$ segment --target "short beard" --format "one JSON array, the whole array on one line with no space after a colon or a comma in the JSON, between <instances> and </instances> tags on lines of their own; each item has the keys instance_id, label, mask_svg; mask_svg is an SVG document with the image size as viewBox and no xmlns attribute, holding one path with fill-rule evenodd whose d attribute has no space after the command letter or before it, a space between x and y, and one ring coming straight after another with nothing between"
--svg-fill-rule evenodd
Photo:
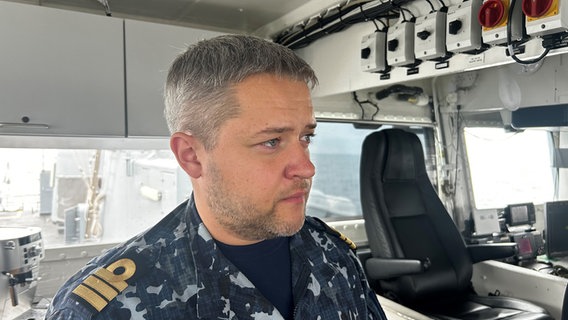
<instances>
[{"instance_id":1,"label":"short beard","mask_svg":"<svg viewBox=\"0 0 568 320\"><path fill-rule=\"evenodd\" d=\"M206 191L208 205L211 209L215 219L222 227L241 238L252 241L271 239L279 237L291 236L299 231L303 225L304 219L298 224L285 223L277 219L275 215L277 202L272 203L272 208L262 211L249 199L244 195L231 192L233 189L225 183L216 164L212 163L208 171L209 178L211 181ZM311 183L309 180L302 180L297 188L309 189ZM305 213L306 203L304 203L304 217Z\"/></svg>"}]
</instances>

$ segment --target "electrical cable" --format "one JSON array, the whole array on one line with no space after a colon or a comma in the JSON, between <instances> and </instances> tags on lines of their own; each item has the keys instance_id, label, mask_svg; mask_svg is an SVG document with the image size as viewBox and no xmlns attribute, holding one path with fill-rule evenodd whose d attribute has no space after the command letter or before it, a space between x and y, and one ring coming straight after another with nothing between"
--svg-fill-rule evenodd
<instances>
[{"instance_id":1,"label":"electrical cable","mask_svg":"<svg viewBox=\"0 0 568 320\"><path fill-rule=\"evenodd\" d=\"M299 25L304 25L305 29L302 31L307 34L311 33L318 28L319 28L339 19L340 15L347 14L358 7L356 5L352 5L348 7L343 6L342 10L340 5L333 7L328 9L326 13L317 20L319 20L318 25L314 25L306 27L303 21L294 26L296 27ZM286 45L286 43L290 43L295 41L303 36L297 32L293 32L294 27L293 26L292 31L288 32L284 31L283 35L279 36L275 39L275 42ZM330 12L336 11L334 10L338 11L331 14Z\"/></svg>"},{"instance_id":2,"label":"electrical cable","mask_svg":"<svg viewBox=\"0 0 568 320\"><path fill-rule=\"evenodd\" d=\"M378 20L385 18L390 19L398 17L401 11L398 7L415 0L392 0L388 2L382 2L378 0L364 2L358 1L351 1L348 6L341 6L327 11L326 15L333 11L329 16L322 15L318 17L317 21L312 21L302 22L295 25L291 29L285 30L275 37L274 41L292 49L302 48L323 37L343 30L354 24L368 21L369 19ZM398 8L399 12L396 14ZM406 9L407 12L412 13Z\"/></svg>"},{"instance_id":3,"label":"electrical cable","mask_svg":"<svg viewBox=\"0 0 568 320\"><path fill-rule=\"evenodd\" d=\"M111 10L107 0L96 0L101 4L102 4L105 10L106 17L107 16L112 16Z\"/></svg>"},{"instance_id":4,"label":"electrical cable","mask_svg":"<svg viewBox=\"0 0 568 320\"><path fill-rule=\"evenodd\" d=\"M406 20L406 16L404 22L409 22L407 21L413 22L417 19L416 18L414 14L408 9L403 7L400 7L401 13L405 11L409 13L411 15L411 19L410 20Z\"/></svg>"},{"instance_id":5,"label":"electrical cable","mask_svg":"<svg viewBox=\"0 0 568 320\"><path fill-rule=\"evenodd\" d=\"M514 52L514 47L512 39L512 24L513 14L514 8L516 4L516 0L511 0L511 1L508 13L508 20L506 25L507 41L507 48L512 59L518 63L528 65L537 63L547 56L550 50L549 48L545 48L545 50L539 57L529 60L522 60L518 58ZM524 12L523 17L524 19Z\"/></svg>"},{"instance_id":6,"label":"electrical cable","mask_svg":"<svg viewBox=\"0 0 568 320\"><path fill-rule=\"evenodd\" d=\"M400 14L402 18L402 22L406 22L407 20L405 15L404 12L403 8L399 6L396 6L393 2L393 6L398 9ZM392 4L392 0L391 0L391 2Z\"/></svg>"},{"instance_id":7,"label":"electrical cable","mask_svg":"<svg viewBox=\"0 0 568 320\"><path fill-rule=\"evenodd\" d=\"M434 6L431 1L432 0L426 0L430 6L431 8L430 14L431 13L432 13L436 11L436 10Z\"/></svg>"},{"instance_id":8,"label":"electrical cable","mask_svg":"<svg viewBox=\"0 0 568 320\"><path fill-rule=\"evenodd\" d=\"M365 119L365 111L363 105L365 103L372 105L376 110L371 116L371 118L369 120L373 120L376 115L378 114L379 110L380 110L378 105L375 103L367 99L368 100L361 101L359 100L355 91L352 93L354 101L357 103L361 110L362 111L361 118L362 120L366 120L368 119Z\"/></svg>"},{"instance_id":9,"label":"electrical cable","mask_svg":"<svg viewBox=\"0 0 568 320\"><path fill-rule=\"evenodd\" d=\"M398 9L400 14L402 17L402 22L411 22L415 21L416 18L414 14L407 8L401 6L401 5L393 3L393 1L391 0L391 2L394 8ZM411 19L409 20L407 19L405 14L404 13L405 11L411 15Z\"/></svg>"},{"instance_id":10,"label":"electrical cable","mask_svg":"<svg viewBox=\"0 0 568 320\"><path fill-rule=\"evenodd\" d=\"M372 22L375 26L376 32L381 31L378 26L376 22L376 19L368 18L363 10L362 6L358 7L360 8L361 14L365 17L365 21L371 20Z\"/></svg>"},{"instance_id":11,"label":"electrical cable","mask_svg":"<svg viewBox=\"0 0 568 320\"><path fill-rule=\"evenodd\" d=\"M383 28L382 30L378 30L381 31L386 31L388 29L388 25L383 21L380 19L373 19L376 21L380 22L382 24Z\"/></svg>"},{"instance_id":12,"label":"electrical cable","mask_svg":"<svg viewBox=\"0 0 568 320\"><path fill-rule=\"evenodd\" d=\"M386 98L392 94L396 93L399 94L404 94L412 96L416 96L422 94L424 90L420 87L412 87L400 84L396 84L375 93L375 97L377 100L381 100Z\"/></svg>"}]
</instances>

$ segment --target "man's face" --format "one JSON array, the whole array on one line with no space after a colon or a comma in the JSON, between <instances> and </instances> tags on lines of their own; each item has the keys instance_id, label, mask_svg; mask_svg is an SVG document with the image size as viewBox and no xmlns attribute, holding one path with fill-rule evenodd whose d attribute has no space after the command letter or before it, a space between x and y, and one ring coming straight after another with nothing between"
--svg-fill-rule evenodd
<instances>
[{"instance_id":1,"label":"man's face","mask_svg":"<svg viewBox=\"0 0 568 320\"><path fill-rule=\"evenodd\" d=\"M213 217L224 230L241 239L248 241L253 241L282 236L288 236L297 232L303 224L307 200L315 168L310 160L308 147L316 126L308 87L304 82L278 78L272 75L262 74L249 77L234 87L234 92L240 108L240 115L224 123L218 132L216 147L207 154L207 161L203 161L203 184L207 199L207 204Z\"/></svg>"}]
</instances>

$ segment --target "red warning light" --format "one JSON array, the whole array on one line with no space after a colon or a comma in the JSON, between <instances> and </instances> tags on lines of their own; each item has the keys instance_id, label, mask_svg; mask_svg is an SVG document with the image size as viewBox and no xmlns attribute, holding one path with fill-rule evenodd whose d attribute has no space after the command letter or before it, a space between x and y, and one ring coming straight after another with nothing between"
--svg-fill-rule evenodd
<instances>
[{"instance_id":1,"label":"red warning light","mask_svg":"<svg viewBox=\"0 0 568 320\"><path fill-rule=\"evenodd\" d=\"M537 18L545 15L550 9L554 1L555 0L523 0L522 5L522 10L527 17L533 18Z\"/></svg>"},{"instance_id":2,"label":"red warning light","mask_svg":"<svg viewBox=\"0 0 568 320\"><path fill-rule=\"evenodd\" d=\"M505 6L501 0L491 0L484 2L480 9L478 13L478 20L481 25L486 28L494 27L502 23L505 17Z\"/></svg>"}]
</instances>

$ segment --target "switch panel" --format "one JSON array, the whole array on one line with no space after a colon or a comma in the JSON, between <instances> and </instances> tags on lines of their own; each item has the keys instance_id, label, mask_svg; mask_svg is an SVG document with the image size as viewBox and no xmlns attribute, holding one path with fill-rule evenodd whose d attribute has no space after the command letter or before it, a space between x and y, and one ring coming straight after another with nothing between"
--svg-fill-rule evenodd
<instances>
[{"instance_id":1,"label":"switch panel","mask_svg":"<svg viewBox=\"0 0 568 320\"><path fill-rule=\"evenodd\" d=\"M522 0L522 10L526 16L526 30L528 35L535 36L541 36L559 33L568 31L568 4L559 0Z\"/></svg>"},{"instance_id":2,"label":"switch panel","mask_svg":"<svg viewBox=\"0 0 568 320\"><path fill-rule=\"evenodd\" d=\"M507 43L507 26L510 7L510 0L485 0L482 5L478 13L478 20L482 27L482 38L484 43L494 45ZM511 41L517 41L522 40L523 37L522 12L520 3L517 3L512 14L511 27Z\"/></svg>"},{"instance_id":3,"label":"switch panel","mask_svg":"<svg viewBox=\"0 0 568 320\"><path fill-rule=\"evenodd\" d=\"M371 34L367 35L362 38L361 47L361 65L362 71L369 72L381 72L387 70L386 57L386 40L387 36L385 32L378 31Z\"/></svg>"},{"instance_id":4,"label":"switch panel","mask_svg":"<svg viewBox=\"0 0 568 320\"><path fill-rule=\"evenodd\" d=\"M481 33L481 26L478 20L477 16L483 0L469 0L456 5L450 6L447 13L446 36L446 45L448 51L459 53L481 49L483 45Z\"/></svg>"},{"instance_id":5,"label":"switch panel","mask_svg":"<svg viewBox=\"0 0 568 320\"><path fill-rule=\"evenodd\" d=\"M425 60L439 58L446 55L446 13L441 11L436 11L424 16L418 17L416 18L415 27L414 52L417 59Z\"/></svg>"},{"instance_id":6,"label":"switch panel","mask_svg":"<svg viewBox=\"0 0 568 320\"><path fill-rule=\"evenodd\" d=\"M387 35L387 63L391 66L404 66L413 64L415 62L414 47L414 34L415 26L414 22L407 21L403 21L389 28Z\"/></svg>"}]
</instances>

